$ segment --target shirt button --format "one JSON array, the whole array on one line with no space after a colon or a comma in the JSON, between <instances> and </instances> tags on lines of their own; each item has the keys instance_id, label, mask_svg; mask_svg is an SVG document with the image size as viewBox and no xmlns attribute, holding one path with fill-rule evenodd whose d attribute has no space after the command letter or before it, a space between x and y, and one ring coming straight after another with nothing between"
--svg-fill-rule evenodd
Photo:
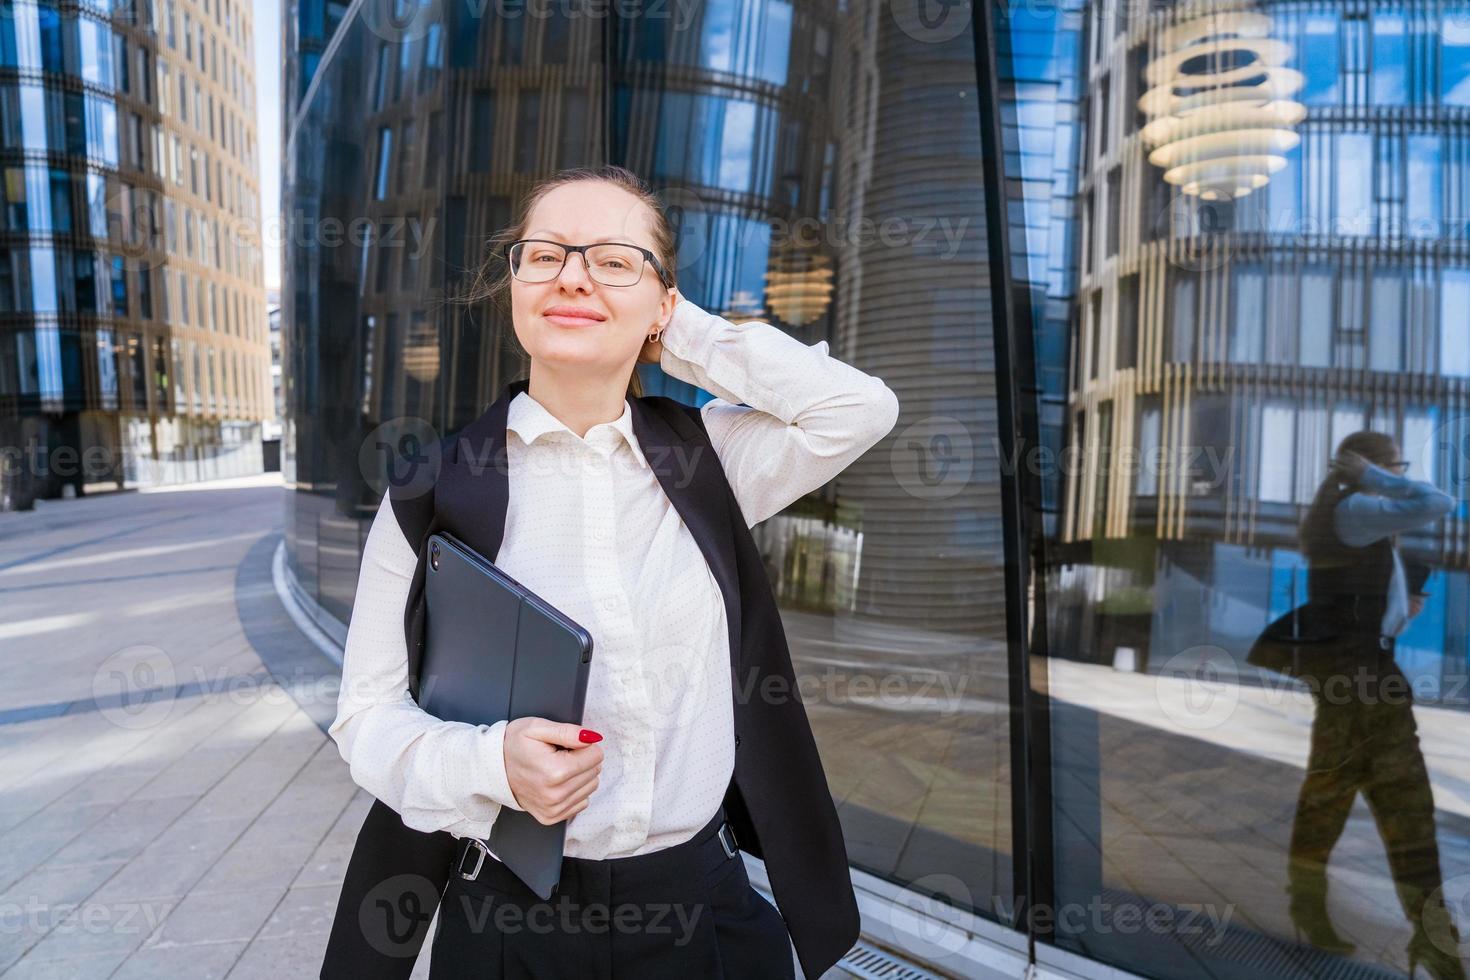
<instances>
[{"instance_id":1,"label":"shirt button","mask_svg":"<svg viewBox=\"0 0 1470 980\"><path fill-rule=\"evenodd\" d=\"M603 600L602 604L604 609L610 612L616 610L617 606L617 602L615 598L610 597Z\"/></svg>"},{"instance_id":2,"label":"shirt button","mask_svg":"<svg viewBox=\"0 0 1470 980\"><path fill-rule=\"evenodd\" d=\"M593 535L596 540L605 540L608 536L605 528L598 527L594 530Z\"/></svg>"}]
</instances>

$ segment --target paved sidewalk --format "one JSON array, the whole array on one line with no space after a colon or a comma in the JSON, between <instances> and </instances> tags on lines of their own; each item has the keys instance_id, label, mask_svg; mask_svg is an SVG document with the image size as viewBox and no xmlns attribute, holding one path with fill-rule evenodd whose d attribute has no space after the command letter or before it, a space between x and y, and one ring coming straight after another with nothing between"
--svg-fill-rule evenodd
<instances>
[{"instance_id":1,"label":"paved sidewalk","mask_svg":"<svg viewBox=\"0 0 1470 980\"><path fill-rule=\"evenodd\" d=\"M353 785L336 749L311 716L274 681L250 642L263 628L249 610L280 606L269 584L269 560L281 531L284 491L275 477L157 494L123 493L40 503L33 512L0 515L0 867L0 975L9 978L283 978L316 976L348 853L371 799Z\"/></svg>"}]
</instances>

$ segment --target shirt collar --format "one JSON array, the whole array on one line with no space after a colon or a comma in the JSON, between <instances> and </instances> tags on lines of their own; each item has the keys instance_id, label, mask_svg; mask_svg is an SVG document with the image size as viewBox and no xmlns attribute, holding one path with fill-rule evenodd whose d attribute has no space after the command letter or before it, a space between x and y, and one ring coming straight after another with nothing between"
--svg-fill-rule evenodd
<instances>
[{"instance_id":1,"label":"shirt collar","mask_svg":"<svg viewBox=\"0 0 1470 980\"><path fill-rule=\"evenodd\" d=\"M625 398L622 414L610 423L600 423L589 429L585 439L581 439L525 390L513 397L508 409L506 426L508 430L515 431L528 446L549 432L561 432L571 439L583 442L607 458L615 451L619 434L627 443L641 467L650 467L633 432L631 402Z\"/></svg>"}]
</instances>

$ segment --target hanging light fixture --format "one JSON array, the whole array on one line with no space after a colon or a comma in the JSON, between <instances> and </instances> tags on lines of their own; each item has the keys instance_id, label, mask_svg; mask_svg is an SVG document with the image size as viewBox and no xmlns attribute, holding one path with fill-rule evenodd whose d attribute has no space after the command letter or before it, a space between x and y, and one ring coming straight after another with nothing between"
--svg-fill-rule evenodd
<instances>
[{"instance_id":1,"label":"hanging light fixture","mask_svg":"<svg viewBox=\"0 0 1470 980\"><path fill-rule=\"evenodd\" d=\"M799 327L818 319L826 313L834 286L831 257L811 248L788 245L773 252L766 275L766 297L770 308L784 323Z\"/></svg>"},{"instance_id":2,"label":"hanging light fixture","mask_svg":"<svg viewBox=\"0 0 1470 980\"><path fill-rule=\"evenodd\" d=\"M730 298L725 309L718 314L722 317L735 322L766 322L765 311L760 304L759 297L748 290L737 290Z\"/></svg>"},{"instance_id":3,"label":"hanging light fixture","mask_svg":"<svg viewBox=\"0 0 1470 980\"><path fill-rule=\"evenodd\" d=\"M1158 54L1144 72L1149 88L1137 104L1150 120L1140 134L1151 151L1148 161L1164 170L1164 179L1187 194L1214 201L1244 197L1268 183L1270 175L1285 166L1285 155L1301 141L1294 127L1305 117L1305 107L1290 98L1303 87L1303 74L1284 65L1293 55L1292 45L1270 36L1273 20L1263 13L1236 10L1211 13L1170 26L1158 33Z\"/></svg>"}]
</instances>

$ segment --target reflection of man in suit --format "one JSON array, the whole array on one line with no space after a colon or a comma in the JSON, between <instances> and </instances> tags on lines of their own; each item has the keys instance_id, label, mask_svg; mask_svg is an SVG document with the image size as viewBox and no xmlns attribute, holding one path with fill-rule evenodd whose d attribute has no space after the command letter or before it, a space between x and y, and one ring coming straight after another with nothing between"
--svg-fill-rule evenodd
<instances>
[{"instance_id":1,"label":"reflection of man in suit","mask_svg":"<svg viewBox=\"0 0 1470 980\"><path fill-rule=\"evenodd\" d=\"M1309 760L1292 831L1289 867L1290 912L1299 936L1321 948L1346 955L1355 947L1335 933L1326 909L1327 859L1341 834L1357 793L1362 792L1383 840L1397 893L1414 932L1408 947L1411 974L1418 961L1438 980L1465 980L1465 971L1454 951L1457 938L1453 921L1443 904L1432 794L1412 712L1411 685L1394 660L1395 639L1423 606L1428 567L1401 559L1396 546L1397 534L1431 524L1454 508L1454 499L1428 483L1406 479L1397 443L1382 433L1363 431L1346 437L1303 522L1300 535L1309 570L1309 602L1293 619L1315 641L1298 647L1297 674L1309 682L1316 705Z\"/></svg>"}]
</instances>

